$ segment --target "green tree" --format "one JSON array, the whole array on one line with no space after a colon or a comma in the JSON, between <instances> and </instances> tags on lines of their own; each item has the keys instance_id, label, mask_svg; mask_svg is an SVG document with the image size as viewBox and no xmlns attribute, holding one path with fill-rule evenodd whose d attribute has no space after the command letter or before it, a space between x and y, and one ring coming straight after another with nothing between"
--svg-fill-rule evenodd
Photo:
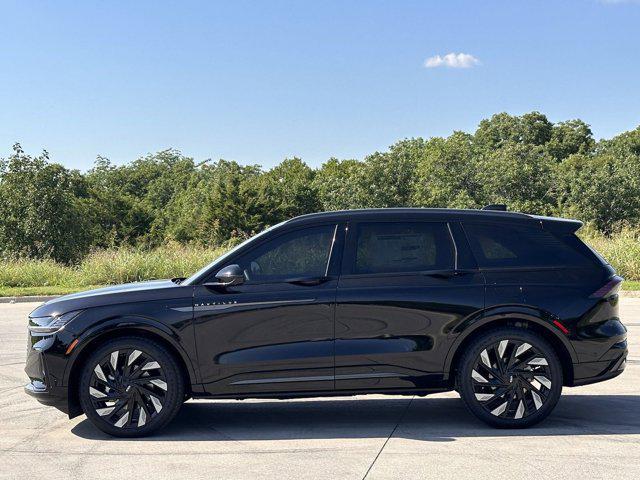
<instances>
[{"instance_id":1,"label":"green tree","mask_svg":"<svg viewBox=\"0 0 640 480\"><path fill-rule=\"evenodd\" d=\"M116 167L107 159L99 156L94 167L87 176L96 205L98 222L102 231L100 246L117 245L123 243L156 245L161 243L165 235L167 220L165 209L176 193L184 189L195 174L195 165L191 158L185 157L175 150L166 150L136 160L130 164Z\"/></svg>"},{"instance_id":2,"label":"green tree","mask_svg":"<svg viewBox=\"0 0 640 480\"><path fill-rule=\"evenodd\" d=\"M92 241L91 234L93 228L89 221L86 183L79 172L68 170L58 164L50 164L47 151L36 157L26 155L19 144L13 146L13 154L0 163L0 246L0 250L4 256L39 258L48 258L62 262L69 263L79 259L88 251Z\"/></svg>"},{"instance_id":3,"label":"green tree","mask_svg":"<svg viewBox=\"0 0 640 480\"><path fill-rule=\"evenodd\" d=\"M557 180L558 207L560 212L565 215L592 222L600 230L610 234L621 222L640 224L640 155L629 155L618 157L608 154L592 156L577 154L571 156L558 167Z\"/></svg>"},{"instance_id":4,"label":"green tree","mask_svg":"<svg viewBox=\"0 0 640 480\"><path fill-rule=\"evenodd\" d=\"M432 138L426 145L423 156L416 169L416 179L412 201L413 204L427 207L474 208L481 206L482 194L478 176L478 158L474 151L473 135L462 132L455 132L447 139L438 137Z\"/></svg>"},{"instance_id":5,"label":"green tree","mask_svg":"<svg viewBox=\"0 0 640 480\"><path fill-rule=\"evenodd\" d=\"M543 114L534 111L520 116L513 116L506 113L501 113L493 115L490 119L486 119L481 121L475 135L478 146L491 150L498 148L510 143L525 144L538 146L543 145L551 139L553 125Z\"/></svg>"},{"instance_id":6,"label":"green tree","mask_svg":"<svg viewBox=\"0 0 640 480\"><path fill-rule=\"evenodd\" d=\"M554 160L543 148L520 144L512 144L485 154L478 162L478 177L481 183L483 203L505 203L512 210L536 214L548 214L552 213L555 203L553 187L554 183Z\"/></svg>"},{"instance_id":7,"label":"green tree","mask_svg":"<svg viewBox=\"0 0 640 480\"><path fill-rule=\"evenodd\" d=\"M363 207L374 208L385 208L410 206L416 179L416 169L420 159L424 155L425 141L421 138L403 139L391 146L388 152L381 153L377 152L365 158L362 168L355 180L357 185L355 190L359 197L359 202Z\"/></svg>"},{"instance_id":8,"label":"green tree","mask_svg":"<svg viewBox=\"0 0 640 480\"><path fill-rule=\"evenodd\" d=\"M547 150L557 161L561 161L573 154L587 154L592 153L595 147L595 143L592 132L588 124L580 120L569 120L569 121L557 123L553 126L550 141L545 145Z\"/></svg>"},{"instance_id":9,"label":"green tree","mask_svg":"<svg viewBox=\"0 0 640 480\"><path fill-rule=\"evenodd\" d=\"M608 140L602 140L596 145L596 154L606 154L621 158L631 155L640 155L640 126L639 126L633 130L618 135Z\"/></svg>"},{"instance_id":10,"label":"green tree","mask_svg":"<svg viewBox=\"0 0 640 480\"><path fill-rule=\"evenodd\" d=\"M315 171L299 158L286 159L274 168L261 175L258 184L259 198L260 202L265 208L263 215L270 224L275 224L292 217L317 211L321 208L318 192L314 181Z\"/></svg>"},{"instance_id":11,"label":"green tree","mask_svg":"<svg viewBox=\"0 0 640 480\"><path fill-rule=\"evenodd\" d=\"M340 160L332 158L323 164L316 174L314 180L314 187L317 191L322 210L329 211L357 208L364 208L363 195L360 191L360 183L358 179L362 176L363 163L356 160Z\"/></svg>"},{"instance_id":12,"label":"green tree","mask_svg":"<svg viewBox=\"0 0 640 480\"><path fill-rule=\"evenodd\" d=\"M269 225L269 221L263 215L268 207L264 205L259 183L261 170L258 166L242 166L235 162L221 160L212 164L203 165L198 174L198 179L191 182L187 188L178 193L168 207L170 216L167 226L167 234L169 238L184 242L194 241L203 244L215 246L235 238L245 238Z\"/></svg>"},{"instance_id":13,"label":"green tree","mask_svg":"<svg viewBox=\"0 0 640 480\"><path fill-rule=\"evenodd\" d=\"M359 208L411 206L477 208L492 202L506 203L510 209L533 213L570 215L592 222L602 231L612 231L622 222L640 224L640 128L595 143L589 125L578 119L554 124L538 111L518 116L500 113L481 121L474 135L457 131L447 137L403 139L387 149L367 156L361 161L331 159L315 170L298 158L287 159L265 173L258 165L245 166L226 161L196 163L176 150L165 150L117 167L101 156L86 175L50 162L47 153L31 158L17 145L0 167L0 255L51 258L69 263L78 259L90 249L130 244L149 248L173 240L214 245L236 241L284 219L314 211Z\"/></svg>"}]
</instances>

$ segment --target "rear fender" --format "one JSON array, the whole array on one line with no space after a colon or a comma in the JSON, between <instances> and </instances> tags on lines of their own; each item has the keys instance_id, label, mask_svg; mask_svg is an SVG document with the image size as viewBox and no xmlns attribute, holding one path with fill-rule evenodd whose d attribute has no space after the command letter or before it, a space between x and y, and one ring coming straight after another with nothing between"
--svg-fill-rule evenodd
<instances>
[{"instance_id":1,"label":"rear fender","mask_svg":"<svg viewBox=\"0 0 640 480\"><path fill-rule=\"evenodd\" d=\"M529 306L517 305L505 305L493 307L484 311L481 315L477 315L466 319L451 330L453 335L458 335L449 350L445 360L444 373L451 371L453 361L460 346L475 333L482 329L495 325L496 327L511 321L529 322L543 328L563 345L571 358L572 363L578 363L577 355L567 336L562 333L553 323L554 320L559 320L557 316L538 308Z\"/></svg>"}]
</instances>

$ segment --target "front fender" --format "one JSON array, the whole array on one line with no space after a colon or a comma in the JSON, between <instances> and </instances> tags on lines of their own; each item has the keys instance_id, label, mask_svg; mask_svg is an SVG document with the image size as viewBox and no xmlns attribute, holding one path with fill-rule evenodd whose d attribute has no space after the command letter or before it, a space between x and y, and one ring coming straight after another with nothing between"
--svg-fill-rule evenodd
<instances>
[{"instance_id":1,"label":"front fender","mask_svg":"<svg viewBox=\"0 0 640 480\"><path fill-rule=\"evenodd\" d=\"M193 365L189 356L180 342L178 334L166 325L160 322L148 317L133 315L128 315L110 318L95 323L77 337L78 343L76 347L70 355L64 375L64 385L69 385L70 376L77 361L86 351L93 341L105 335L113 335L119 332L131 332L135 330L143 332L159 337L170 345L179 355L187 370L191 384L199 383L197 372Z\"/></svg>"}]
</instances>

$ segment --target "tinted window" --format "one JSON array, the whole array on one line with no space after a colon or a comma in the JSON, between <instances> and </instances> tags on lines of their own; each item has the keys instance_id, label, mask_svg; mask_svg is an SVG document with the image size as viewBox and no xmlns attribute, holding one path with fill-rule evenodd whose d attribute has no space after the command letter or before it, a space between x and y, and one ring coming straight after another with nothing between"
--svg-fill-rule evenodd
<instances>
[{"instance_id":1,"label":"tinted window","mask_svg":"<svg viewBox=\"0 0 640 480\"><path fill-rule=\"evenodd\" d=\"M439 223L363 223L358 225L357 230L356 255L354 273L359 274L405 272L453 268L453 248L449 232L445 224Z\"/></svg>"},{"instance_id":2,"label":"tinted window","mask_svg":"<svg viewBox=\"0 0 640 480\"><path fill-rule=\"evenodd\" d=\"M335 225L327 225L299 230L280 236L258 247L242 257L236 262L244 269L246 280L255 281L277 281L290 279L298 277L316 277L325 276L335 229Z\"/></svg>"},{"instance_id":3,"label":"tinted window","mask_svg":"<svg viewBox=\"0 0 640 480\"><path fill-rule=\"evenodd\" d=\"M586 256L561 239L539 226L514 226L498 224L469 224L465 223L464 227L472 250L480 267L490 268L509 267L581 266L594 264Z\"/></svg>"}]
</instances>

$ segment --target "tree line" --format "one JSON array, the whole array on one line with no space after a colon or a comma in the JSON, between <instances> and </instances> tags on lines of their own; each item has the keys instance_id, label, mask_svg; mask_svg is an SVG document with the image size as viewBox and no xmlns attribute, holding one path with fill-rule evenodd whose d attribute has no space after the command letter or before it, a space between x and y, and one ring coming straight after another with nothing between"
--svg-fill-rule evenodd
<instances>
[{"instance_id":1,"label":"tree line","mask_svg":"<svg viewBox=\"0 0 640 480\"><path fill-rule=\"evenodd\" d=\"M199 162L174 150L162 151L117 167L106 158L98 157L92 169L84 173L52 162L46 150L37 156L27 155L17 143L11 155L0 161L0 256L7 258L47 258L66 263L77 262L92 249L131 245L151 248L172 241L216 246L239 241L268 226L297 215L324 210L400 206L478 208L490 203L506 203L510 210L547 215L558 215L578 218L609 235L623 224L640 225L640 127L609 139L595 140L589 125L579 119L553 123L537 111L518 116L500 113L481 121L474 134L456 131L447 137L402 139L383 152L375 152L361 160L332 158L315 170L298 158L286 159L271 169L224 160Z\"/></svg>"}]
</instances>

